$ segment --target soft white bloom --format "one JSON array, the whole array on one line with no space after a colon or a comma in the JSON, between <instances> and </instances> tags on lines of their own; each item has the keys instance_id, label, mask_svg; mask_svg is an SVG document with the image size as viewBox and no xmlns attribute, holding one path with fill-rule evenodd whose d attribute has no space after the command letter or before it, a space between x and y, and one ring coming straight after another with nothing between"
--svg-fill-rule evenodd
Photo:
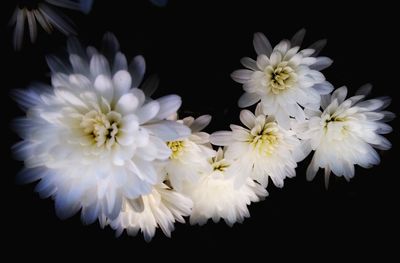
<instances>
[{"instance_id":1,"label":"soft white bloom","mask_svg":"<svg viewBox=\"0 0 400 263\"><path fill-rule=\"evenodd\" d=\"M277 124L274 118L263 114L259 104L254 114L247 110L242 110L240 114L240 120L247 128L232 124L230 125L231 131L219 131L211 134L210 139L211 143L217 145L226 146L225 158L233 161L232 165L237 173L236 179L239 186L249 178L257 181L266 188L269 177L277 187L283 187L283 180L287 177L294 177L297 164L304 156L301 152L299 140L295 136L293 131L285 129Z\"/></svg>"},{"instance_id":2,"label":"soft white bloom","mask_svg":"<svg viewBox=\"0 0 400 263\"><path fill-rule=\"evenodd\" d=\"M209 134L200 131L203 129L211 122L211 116L207 115L203 115L195 119L192 117L187 117L177 122L182 123L191 129L191 135L187 138L182 138L174 141L170 141L167 143L170 148L172 153L164 168L166 174L173 188L179 191L182 191L182 186L185 181L189 181L193 182L199 179L199 174L207 169L209 165L207 160L215 155L216 153L211 147L209 143Z\"/></svg>"},{"instance_id":3,"label":"soft white bloom","mask_svg":"<svg viewBox=\"0 0 400 263\"><path fill-rule=\"evenodd\" d=\"M75 1L67 0L45 0L41 1L19 1L19 2L10 21L10 24L15 26L13 39L14 47L17 51L21 48L24 36L25 24L27 20L27 23L31 42L34 43L37 36L37 23L48 33L52 32L54 27L65 35L76 34L75 30L67 18L64 17L54 6L70 9L79 10L87 14L91 9L94 0L79 0Z\"/></svg>"},{"instance_id":4,"label":"soft white bloom","mask_svg":"<svg viewBox=\"0 0 400 263\"><path fill-rule=\"evenodd\" d=\"M245 183L238 187L235 186L233 174L236 172L232 168L232 162L224 158L224 153L220 147L215 158L209 159L207 172L201 174L200 178L195 182L190 182L186 183L183 192L193 200L193 209L190 218L191 225L197 223L201 225L205 223L211 218L214 222L218 222L222 217L227 224L231 226L236 222L242 222L245 218L250 216L247 207L250 203L259 201L268 195L267 191L260 185L249 178L246 178Z\"/></svg>"},{"instance_id":5,"label":"soft white bloom","mask_svg":"<svg viewBox=\"0 0 400 263\"><path fill-rule=\"evenodd\" d=\"M246 57L240 61L246 69L237 70L232 73L232 78L237 82L243 84L244 93L239 100L238 105L243 108L247 107L261 101L263 113L267 115L274 115L278 123L285 128L289 128L289 116L293 117L299 120L304 120L305 116L302 107L315 109L319 108L321 95L330 93L333 89L332 85L326 81L324 75L319 71L329 66L333 61L326 57L315 57L319 52L321 48L325 45L325 41L318 41L313 45L306 49L300 50L300 46L306 30L302 29L290 40L282 40L278 45L273 48L263 33L255 33L253 42L255 50L258 56L256 60Z\"/></svg>"},{"instance_id":6,"label":"soft white bloom","mask_svg":"<svg viewBox=\"0 0 400 263\"><path fill-rule=\"evenodd\" d=\"M155 234L156 228L160 227L164 234L169 237L174 229L174 222L177 221L183 223L185 223L183 216L189 216L193 205L191 200L167 186L166 184L160 183L153 187L151 193L142 196L136 199L125 199L123 203L122 210L118 218L110 222L110 226L117 231L115 235L119 236L125 229L129 235L136 235L139 230L142 232L146 241L150 241Z\"/></svg>"},{"instance_id":7,"label":"soft white bloom","mask_svg":"<svg viewBox=\"0 0 400 263\"><path fill-rule=\"evenodd\" d=\"M379 134L387 134L393 130L386 122L394 118L394 114L387 111L383 111L390 103L390 98L386 97L377 98L363 101L365 97L371 90L371 85L365 85L357 92L355 96L346 99L347 93L347 88L343 87L336 89L332 95L324 95L321 106L324 112L308 110L309 119L297 126L298 135L305 143L309 143L309 150L314 150L315 152L311 162L307 170L307 179L312 180L320 168L325 169L325 182L327 187L331 171L338 176L344 176L345 180L350 180L354 175L354 165L356 164L366 168L379 164L380 160L379 156L374 148L382 150L386 150L391 147L391 143Z\"/></svg>"},{"instance_id":8,"label":"soft white bloom","mask_svg":"<svg viewBox=\"0 0 400 263\"><path fill-rule=\"evenodd\" d=\"M36 190L44 197L52 196L55 200L56 212L62 218L70 216L82 209L82 218L85 223L91 223L99 217L103 221L107 218L114 219L118 216L124 198L132 199L151 193L154 185L158 183L159 177L154 166L154 160L167 160L172 153L165 142L188 136L191 132L185 125L165 119L177 111L181 104L181 98L175 95L166 96L155 100L146 97L139 87L145 71L145 61L140 55L134 58L128 69L127 60L119 50L119 44L114 35L107 33L104 38L104 56L93 47L88 47L85 51L76 40L70 39L68 46L70 64L57 57L48 57L48 64L52 71L52 86L36 85L26 90L17 90L14 94L17 101L27 112L26 117L15 120L15 126L23 140L13 148L18 158L25 161L26 170L22 172L21 179L27 183L41 179Z\"/></svg>"}]
</instances>

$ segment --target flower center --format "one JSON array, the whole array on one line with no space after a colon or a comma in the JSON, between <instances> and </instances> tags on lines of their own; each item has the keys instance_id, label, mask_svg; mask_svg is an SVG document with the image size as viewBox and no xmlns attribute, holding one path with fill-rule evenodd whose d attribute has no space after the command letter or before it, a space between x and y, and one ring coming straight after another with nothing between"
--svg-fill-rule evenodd
<instances>
[{"instance_id":1,"label":"flower center","mask_svg":"<svg viewBox=\"0 0 400 263\"><path fill-rule=\"evenodd\" d=\"M283 91L293 86L297 78L297 76L293 69L288 63L287 61L283 61L274 67L270 65L265 70L265 75L267 80L269 84L269 88L271 89L274 94L278 94Z\"/></svg>"},{"instance_id":2,"label":"flower center","mask_svg":"<svg viewBox=\"0 0 400 263\"><path fill-rule=\"evenodd\" d=\"M92 138L92 144L94 144L98 147L105 147L109 149L116 144L116 138L118 134L120 119L121 121L121 116L119 113L112 111L106 114L100 112L94 111L90 111L84 115L84 116L79 126L83 128L83 132L87 135Z\"/></svg>"},{"instance_id":3,"label":"flower center","mask_svg":"<svg viewBox=\"0 0 400 263\"><path fill-rule=\"evenodd\" d=\"M279 129L276 123L274 122L270 122L265 124L264 125L261 130L260 128L256 126L251 130L249 142L253 146L255 150L259 151L259 153L263 153L267 155L268 156L272 155L274 150L276 147L278 140L279 136L278 135Z\"/></svg>"},{"instance_id":4,"label":"flower center","mask_svg":"<svg viewBox=\"0 0 400 263\"><path fill-rule=\"evenodd\" d=\"M171 142L167 142L167 146L171 149L172 153L170 157L170 159L178 159L182 153L184 148L184 141L169 141Z\"/></svg>"},{"instance_id":5,"label":"flower center","mask_svg":"<svg viewBox=\"0 0 400 263\"><path fill-rule=\"evenodd\" d=\"M228 162L223 159L222 160L216 161L215 160L212 164L213 171L218 171L216 170L223 172L230 166Z\"/></svg>"}]
</instances>

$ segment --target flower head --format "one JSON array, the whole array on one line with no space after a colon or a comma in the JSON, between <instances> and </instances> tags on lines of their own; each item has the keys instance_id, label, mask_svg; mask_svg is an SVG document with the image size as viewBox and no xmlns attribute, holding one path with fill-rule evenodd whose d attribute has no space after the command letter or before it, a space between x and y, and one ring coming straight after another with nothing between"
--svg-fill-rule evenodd
<instances>
[{"instance_id":1,"label":"flower head","mask_svg":"<svg viewBox=\"0 0 400 263\"><path fill-rule=\"evenodd\" d=\"M150 241L155 234L156 228L160 227L164 234L169 237L174 229L174 222L177 221L183 223L185 222L183 216L189 216L193 205L191 200L183 195L173 190L164 183L160 183L153 187L152 191L148 194L135 199L124 199L122 210L117 218L109 223L111 227L117 231L116 234L120 235L125 229L129 235L136 235L139 230L142 232L146 241Z\"/></svg>"},{"instance_id":2,"label":"flower head","mask_svg":"<svg viewBox=\"0 0 400 263\"><path fill-rule=\"evenodd\" d=\"M183 192L193 200L193 209L190 218L191 224L205 224L209 218L216 222L223 218L227 224L231 226L236 222L242 222L245 218L250 216L247 207L251 202L256 202L264 198L268 193L263 187L249 178L246 178L245 183L239 187L235 187L234 182L234 178L231 173L235 171L232 169L232 161L225 159L223 151L220 147L216 156L210 159L208 163L209 167L208 172L202 173L199 179L195 182L189 182L184 185Z\"/></svg>"},{"instance_id":3,"label":"flower head","mask_svg":"<svg viewBox=\"0 0 400 263\"><path fill-rule=\"evenodd\" d=\"M387 111L382 111L390 104L390 99L387 97L365 100L364 99L371 89L370 85L361 87L355 96L345 99L347 95L347 88L343 87L336 89L332 95L324 95L322 102L322 107L323 111L307 111L310 119L298 125L297 130L300 138L309 144L310 148L315 151L313 158L307 170L307 179L312 181L320 167L325 169L325 177L326 187L328 184L329 176L331 172L338 176L343 176L347 180L351 179L354 175L354 165L356 164L366 168L379 164L380 160L379 156L374 148L385 150L391 148L391 143L380 134L391 133L392 129L386 122L394 118L394 114Z\"/></svg>"},{"instance_id":4,"label":"flower head","mask_svg":"<svg viewBox=\"0 0 400 263\"><path fill-rule=\"evenodd\" d=\"M154 161L168 159L172 152L165 142L188 136L191 132L185 125L165 119L177 111L181 104L180 96L172 95L153 100L148 97L138 88L143 78L145 67L144 59L140 56L135 57L128 69L126 58L119 50L119 44L115 37L109 33L104 36L104 55L92 47L87 48L87 53L74 38L69 40L68 47L70 64L57 57L48 57L48 64L52 71L52 86L37 85L27 90L17 90L14 94L17 101L27 112L27 116L15 121L16 129L24 140L13 147L17 157L25 161L27 171L22 174L22 179L26 181L41 179L38 189L42 196L54 196L57 214L61 217L67 217L82 209L82 219L87 223L92 222L102 215L113 220L118 216L125 198L133 199L150 193L159 180L158 175L154 166Z\"/></svg>"},{"instance_id":5,"label":"flower head","mask_svg":"<svg viewBox=\"0 0 400 263\"><path fill-rule=\"evenodd\" d=\"M196 181L199 177L199 173L203 172L208 169L208 159L212 157L216 154L209 143L209 134L200 131L203 129L211 122L211 116L207 115L203 115L195 119L192 117L187 117L182 120L178 121L191 129L191 135L186 138L182 138L166 143L172 152L164 168L165 173L173 188L181 192L184 181Z\"/></svg>"},{"instance_id":6,"label":"flower head","mask_svg":"<svg viewBox=\"0 0 400 263\"><path fill-rule=\"evenodd\" d=\"M319 71L329 66L332 62L328 57L314 57L317 55L324 44L324 41L318 42L309 48L300 50L300 46L305 33L304 29L298 32L291 40L284 40L272 49L271 45L267 38L261 33L255 33L253 44L258 56L256 60L246 57L241 60L242 64L248 69L243 69L234 71L231 76L237 82L243 84L244 93L238 103L240 107L247 107L256 103L261 100L262 109L264 114L274 116L279 124L286 128L290 128L289 117L293 117L299 120L304 120L305 116L302 107L317 109L320 104L320 95L329 93L333 90L332 86Z\"/></svg>"},{"instance_id":7,"label":"flower head","mask_svg":"<svg viewBox=\"0 0 400 263\"><path fill-rule=\"evenodd\" d=\"M232 131L221 131L211 134L210 140L212 144L226 146L225 157L233 162L234 170L238 172L236 178L238 186L247 181L248 177L259 182L262 186L267 186L269 177L277 187L283 187L283 180L287 177L291 177L295 176L296 161L300 161L303 158L299 152L300 143L293 132L285 129L278 124L273 117L264 115L260 105L256 110L255 115L251 112L247 110L242 110L240 114L240 120L247 128L232 124L230 127Z\"/></svg>"}]
</instances>

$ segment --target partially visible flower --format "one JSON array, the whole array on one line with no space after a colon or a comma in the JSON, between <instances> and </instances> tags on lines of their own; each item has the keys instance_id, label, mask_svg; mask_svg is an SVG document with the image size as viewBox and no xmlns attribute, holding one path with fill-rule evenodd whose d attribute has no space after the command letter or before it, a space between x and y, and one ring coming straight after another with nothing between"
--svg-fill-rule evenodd
<instances>
[{"instance_id":1,"label":"partially visible flower","mask_svg":"<svg viewBox=\"0 0 400 263\"><path fill-rule=\"evenodd\" d=\"M236 222L241 222L250 215L247 207L250 203L259 201L268 195L267 191L260 185L249 178L246 178L245 183L239 187L235 187L233 174L236 174L234 169L232 169L232 162L224 158L223 150L220 147L216 156L209 160L209 167L208 171L202 174L196 182L190 182L186 183L183 192L185 194L193 200L193 210L190 219L190 224L204 224L210 219L217 223L222 217L226 223L231 226Z\"/></svg>"},{"instance_id":2,"label":"partially visible flower","mask_svg":"<svg viewBox=\"0 0 400 263\"><path fill-rule=\"evenodd\" d=\"M120 236L125 229L129 235L136 235L140 229L143 234L145 239L148 243L155 234L156 228L160 227L164 234L169 237L174 229L174 222L177 221L181 223L185 223L185 219L182 217L190 215L193 204L190 199L172 189L164 183L161 183L154 186L151 192L136 199L125 199L123 203L122 210L119 216L114 220L110 222L110 226L116 230L116 235Z\"/></svg>"},{"instance_id":3,"label":"partially visible flower","mask_svg":"<svg viewBox=\"0 0 400 263\"><path fill-rule=\"evenodd\" d=\"M37 36L37 23L48 33L52 32L54 27L65 35L76 34L71 22L58 11L54 6L70 9L78 10L85 13L89 13L93 4L93 0L45 0L41 1L29 0L18 1L18 4L10 21L10 24L15 26L13 39L14 47L17 51L21 48L24 36L25 25L25 21L27 21L30 38L31 42L34 43Z\"/></svg>"},{"instance_id":4,"label":"partially visible flower","mask_svg":"<svg viewBox=\"0 0 400 263\"><path fill-rule=\"evenodd\" d=\"M226 146L225 155L226 159L232 160L232 165L237 173L236 179L239 186L249 178L259 182L262 186L267 187L269 177L277 187L283 187L283 180L287 177L294 177L297 164L304 156L301 152L299 140L295 136L293 131L285 129L279 125L272 116L267 116L262 113L261 107L259 104L254 114L247 110L242 110L240 114L240 120L247 128L232 124L230 125L231 131L222 131L214 132L210 137L211 143L215 145Z\"/></svg>"},{"instance_id":5,"label":"partially visible flower","mask_svg":"<svg viewBox=\"0 0 400 263\"><path fill-rule=\"evenodd\" d=\"M174 121L166 120L168 116L175 114L181 104L180 96L170 95L154 100L145 97L144 93L138 88L143 78L145 70L145 62L142 56L135 57L128 68L126 57L119 51L119 44L114 35L107 33L104 38L103 55L93 47L83 48L74 38L68 41L69 63L57 57L48 57L48 63L52 73L52 86L36 85L26 90L17 90L14 94L17 101L27 113L27 117L15 120L15 128L24 140L14 146L14 152L19 159L24 160L26 168L19 177L27 183L42 179L36 188L42 197L54 197L56 212L62 219L82 210L82 220L86 223L91 223L98 218L102 221L115 218L119 215L124 198L133 199L151 193L154 185L158 184L159 178L154 161L168 159L171 154L166 142L187 136L191 133L187 127Z\"/></svg>"},{"instance_id":6,"label":"partially visible flower","mask_svg":"<svg viewBox=\"0 0 400 263\"><path fill-rule=\"evenodd\" d=\"M167 5L168 1L169 0L150 0L151 3L159 7L165 7Z\"/></svg>"},{"instance_id":7,"label":"partially visible flower","mask_svg":"<svg viewBox=\"0 0 400 263\"><path fill-rule=\"evenodd\" d=\"M387 150L391 148L391 143L384 137L379 134L388 134L393 130L389 125L385 123L391 120L396 116L392 113L387 111L383 111L390 103L391 99L387 97L383 97L367 100L363 100L370 91L373 86L365 85L357 92L355 96L345 99L347 95L347 88L343 87L336 89L332 95L324 95L321 106L324 112L307 110L309 120L297 125L298 136L304 141L309 143L310 149L315 151L311 162L307 170L307 179L312 180L320 168L325 169L325 185L328 186L329 176L331 172L338 176L344 176L345 180L350 180L354 175L354 164L367 168L380 163L380 157L374 148L382 150Z\"/></svg>"},{"instance_id":8,"label":"partially visible flower","mask_svg":"<svg viewBox=\"0 0 400 263\"><path fill-rule=\"evenodd\" d=\"M290 128L289 117L293 117L299 120L305 120L304 112L302 107L314 109L318 109L320 105L320 99L321 95L330 93L333 89L332 85L326 81L324 75L319 71L331 65L332 60L326 57L316 57L321 49L325 45L325 41L320 41L306 49L300 50L300 46L306 30L302 29L290 40L282 40L273 50L270 43L263 33L255 33L253 42L255 50L258 56L256 60L246 57L240 61L246 69L237 70L232 73L232 78L237 82L243 84L244 93L239 100L239 107L245 108L260 101L264 114L275 116L278 124L285 128Z\"/></svg>"},{"instance_id":9,"label":"partially visible flower","mask_svg":"<svg viewBox=\"0 0 400 263\"><path fill-rule=\"evenodd\" d=\"M203 115L195 119L192 117L187 117L179 121L191 129L191 135L186 138L182 138L166 143L171 150L171 155L164 168L167 177L174 189L181 191L184 182L189 181L193 182L199 179L199 173L204 172L209 165L207 160L216 154L209 143L209 134L200 131L203 129L211 122L211 116L207 115Z\"/></svg>"}]
</instances>

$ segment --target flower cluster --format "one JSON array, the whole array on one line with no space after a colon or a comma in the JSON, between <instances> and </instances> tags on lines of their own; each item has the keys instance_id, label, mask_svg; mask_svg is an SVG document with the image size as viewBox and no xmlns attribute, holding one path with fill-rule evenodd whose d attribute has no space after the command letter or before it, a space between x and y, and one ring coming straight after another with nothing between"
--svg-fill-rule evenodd
<instances>
[{"instance_id":1,"label":"flower cluster","mask_svg":"<svg viewBox=\"0 0 400 263\"><path fill-rule=\"evenodd\" d=\"M331 173L349 179L354 177L354 164L367 168L379 164L379 156L374 149L388 150L392 145L381 135L390 132L392 128L385 123L394 118L394 114L383 110L391 103L388 97L364 100L371 89L370 85L363 86L354 96L347 99L347 88L342 87L335 90L320 71L332 63L332 59L317 56L324 44L322 40L305 49L300 48L305 31L301 30L290 40L283 40L273 48L267 38L261 33L254 34L254 47L258 56L255 60L245 57L241 61L245 68L232 72L232 78L243 85L244 93L237 102L241 108L257 104L253 112L244 108L239 115L242 126L232 124L229 131L219 131L209 134L202 130L211 122L211 116L177 118L182 99L175 94L152 99L153 91L157 88L158 78L151 77L144 81L145 61L142 56L135 57L129 64L114 35L105 34L101 51L91 46L85 48L73 37L67 42L68 62L56 56L46 57L51 71L51 85L36 84L28 89L14 91L13 96L27 115L14 121L14 127L23 140L14 146L15 157L24 161L25 167L18 176L21 181L27 183L40 180L35 189L43 198L50 197L54 198L56 213L62 219L80 212L83 223L88 224L99 221L101 227L110 226L119 235L124 231L132 235L142 232L146 241L150 241L158 227L169 237L176 221L184 223L187 215L191 224L204 224L210 219L217 223L222 218L229 226L249 216L248 204L264 199L268 194L266 188L270 179L276 187L283 187L285 178L295 177L297 164L313 151L315 152L307 171L307 179L313 179L320 167L325 170L326 184Z\"/></svg>"}]
</instances>

